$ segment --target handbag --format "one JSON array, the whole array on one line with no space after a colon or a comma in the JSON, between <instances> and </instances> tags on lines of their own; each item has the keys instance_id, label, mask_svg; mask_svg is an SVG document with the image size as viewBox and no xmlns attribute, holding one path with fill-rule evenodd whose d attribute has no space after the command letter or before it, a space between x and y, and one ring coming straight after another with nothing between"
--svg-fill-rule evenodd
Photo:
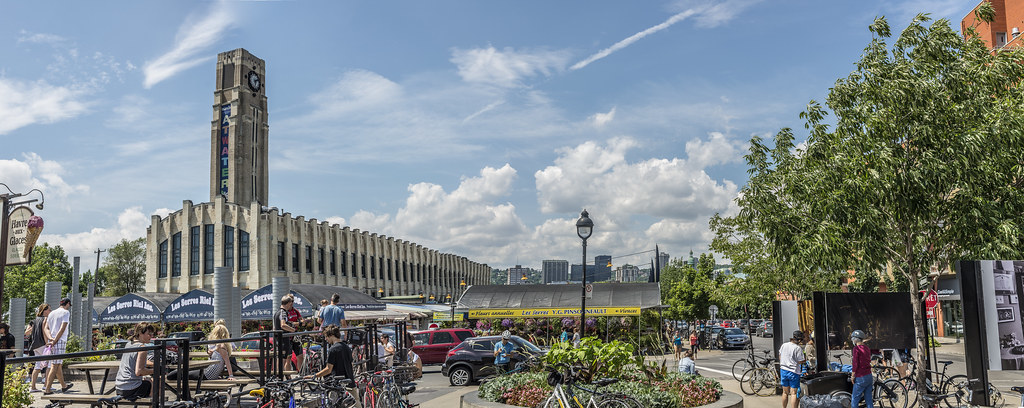
<instances>
[{"instance_id":1,"label":"handbag","mask_svg":"<svg viewBox=\"0 0 1024 408\"><path fill-rule=\"evenodd\" d=\"M53 354L52 353L52 347L51 345L48 345L44 346L39 354L44 356ZM41 369L42 368L46 368L50 366L50 360L39 361L38 363Z\"/></svg>"}]
</instances>

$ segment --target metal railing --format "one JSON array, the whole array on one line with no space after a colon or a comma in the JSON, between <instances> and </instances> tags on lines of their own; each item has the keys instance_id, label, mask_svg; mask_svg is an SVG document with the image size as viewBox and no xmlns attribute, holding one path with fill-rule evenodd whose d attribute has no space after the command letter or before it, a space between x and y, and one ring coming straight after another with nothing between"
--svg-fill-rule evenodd
<instances>
[{"instance_id":1,"label":"metal railing","mask_svg":"<svg viewBox=\"0 0 1024 408\"><path fill-rule=\"evenodd\" d=\"M180 402L191 400L189 377L192 347L257 340L259 341L259 375L253 375L243 370L245 375L257 381L261 387L269 381L284 379L284 362L289 356L284 355L284 347L273 347L296 337L304 336L321 337L322 331L285 332L281 330L266 330L259 332L258 338L248 337L240 337L214 340L192 341L188 338L154 338L152 346L131 347L102 350L10 358L0 352L0 385L5 384L8 367L41 361L72 359L142 352L153 352L152 359L153 371L152 378L161 380L154 381L151 393L152 406L156 408L166 401L166 389L170 388ZM366 364L365 370L374 370L379 359L376 346L381 328L393 326L396 339L396 361L406 362L407 351L412 345L407 343L405 339L407 331L405 321L383 325L371 324L355 327L340 329L349 340L354 336L362 336L362 340L355 347L366 347L362 351L366 357L359 364ZM172 344L178 347L177 361L170 361L168 357L168 349ZM172 388L167 382L168 368L173 368L177 374ZM202 372L196 385L198 390L203 377ZM0 400L3 400L3 387L0 387ZM234 364L230 359L223 364Z\"/></svg>"}]
</instances>

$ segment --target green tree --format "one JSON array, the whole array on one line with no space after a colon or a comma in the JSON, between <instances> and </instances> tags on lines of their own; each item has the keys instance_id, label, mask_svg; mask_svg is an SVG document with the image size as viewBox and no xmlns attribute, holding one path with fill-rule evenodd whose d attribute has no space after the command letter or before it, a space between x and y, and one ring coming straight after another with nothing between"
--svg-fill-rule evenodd
<instances>
[{"instance_id":1,"label":"green tree","mask_svg":"<svg viewBox=\"0 0 1024 408\"><path fill-rule=\"evenodd\" d=\"M879 275L877 272L870 270L861 270L856 273L854 281L849 284L849 288L851 292L861 292L872 293L878 291L880 280Z\"/></svg>"},{"instance_id":2,"label":"green tree","mask_svg":"<svg viewBox=\"0 0 1024 408\"><path fill-rule=\"evenodd\" d=\"M734 223L765 243L765 255L776 267L789 268L784 261L799 261L807 271L791 271L802 277L817 271L839 271L859 267L880 271L888 263L895 274L907 279L910 293L917 293L932 266L944 267L956 259L1019 259L1021 240L1020 214L1024 211L1024 170L1018 153L1024 142L1024 55L1014 50L994 54L968 29L966 41L944 19L927 26L928 16L918 15L889 47L890 29L884 18L878 18L870 27L873 37L852 74L837 81L825 101L836 117L834 127L824 123L828 112L813 100L801 115L809 132L806 148L796 148L790 129L780 131L771 150L756 136L746 157L752 179L740 194L740 223ZM925 351L926 339L921 302L912 302L918 353ZM922 370L917 384L925 384Z\"/></svg>"},{"instance_id":3,"label":"green tree","mask_svg":"<svg viewBox=\"0 0 1024 408\"><path fill-rule=\"evenodd\" d=\"M492 268L491 279L491 285L503 285L507 283L508 275L508 269L502 269Z\"/></svg>"},{"instance_id":4,"label":"green tree","mask_svg":"<svg viewBox=\"0 0 1024 408\"><path fill-rule=\"evenodd\" d=\"M712 303L712 293L716 284L710 275L710 271L702 271L683 263L681 259L675 259L663 270L661 285L662 302L670 307L665 312L665 318L676 320L687 320L704 319L708 317L708 308Z\"/></svg>"},{"instance_id":5,"label":"green tree","mask_svg":"<svg viewBox=\"0 0 1024 408\"><path fill-rule=\"evenodd\" d=\"M45 243L37 246L33 249L31 263L25 265L13 266L5 268L4 291L1 301L3 311L8 311L10 298L19 297L26 299L26 318L32 315L35 307L44 301L45 283L49 281L57 281L62 283L62 294L66 294L70 288L72 268L62 247L54 246Z\"/></svg>"},{"instance_id":6,"label":"green tree","mask_svg":"<svg viewBox=\"0 0 1024 408\"><path fill-rule=\"evenodd\" d=\"M105 284L104 295L109 296L121 296L128 293L140 292L144 290L145 280L145 238L140 238L133 240L124 239L107 251L108 255L105 259L105 263L99 268L98 276L104 277Z\"/></svg>"}]
</instances>

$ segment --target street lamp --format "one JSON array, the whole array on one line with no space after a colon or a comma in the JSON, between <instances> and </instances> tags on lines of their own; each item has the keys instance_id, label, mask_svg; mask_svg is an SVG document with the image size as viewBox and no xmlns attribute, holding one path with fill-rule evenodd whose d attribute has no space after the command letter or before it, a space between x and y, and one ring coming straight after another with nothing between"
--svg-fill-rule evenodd
<instances>
[{"instance_id":1,"label":"street lamp","mask_svg":"<svg viewBox=\"0 0 1024 408\"><path fill-rule=\"evenodd\" d=\"M451 327L454 328L455 318L454 320L455 306L455 302L452 298L451 294L447 294L446 297L446 301L449 302L451 308L451 312L450 317Z\"/></svg>"},{"instance_id":2,"label":"street lamp","mask_svg":"<svg viewBox=\"0 0 1024 408\"><path fill-rule=\"evenodd\" d=\"M586 334L585 306L586 302L586 287L587 283L586 276L586 270L587 258L586 254L587 240L592 235L594 223L589 217L589 213L584 209L576 223L577 233L582 240L582 278L581 301L581 317L580 322L583 335Z\"/></svg>"},{"instance_id":3,"label":"street lamp","mask_svg":"<svg viewBox=\"0 0 1024 408\"><path fill-rule=\"evenodd\" d=\"M14 193L7 184L0 183L0 185L7 189L8 193L0 194L0 202L2 202L2 211L0 214L3 218L2 231L0 231L0 299L3 295L5 276L5 268L8 261L7 257L9 236L11 210L12 206L18 206L38 201L40 202L34 206L39 210L43 210L44 206L45 198L42 192L38 189L32 189L25 193ZM33 192L38 192L40 196L39 200L34 199L12 202L12 200L31 194Z\"/></svg>"}]
</instances>

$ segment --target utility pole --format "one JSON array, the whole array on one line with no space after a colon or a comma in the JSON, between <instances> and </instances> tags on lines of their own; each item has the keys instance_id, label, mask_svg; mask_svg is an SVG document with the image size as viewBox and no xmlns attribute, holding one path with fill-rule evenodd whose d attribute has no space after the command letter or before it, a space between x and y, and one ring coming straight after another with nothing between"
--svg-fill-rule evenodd
<instances>
[{"instance_id":1,"label":"utility pole","mask_svg":"<svg viewBox=\"0 0 1024 408\"><path fill-rule=\"evenodd\" d=\"M95 252L97 256L96 261L96 267L93 272L93 280L91 280L95 283L98 283L97 276L98 278L98 270L100 266L100 255L102 252L106 252L106 250L101 249L97 248ZM91 315L88 317L91 318Z\"/></svg>"}]
</instances>

